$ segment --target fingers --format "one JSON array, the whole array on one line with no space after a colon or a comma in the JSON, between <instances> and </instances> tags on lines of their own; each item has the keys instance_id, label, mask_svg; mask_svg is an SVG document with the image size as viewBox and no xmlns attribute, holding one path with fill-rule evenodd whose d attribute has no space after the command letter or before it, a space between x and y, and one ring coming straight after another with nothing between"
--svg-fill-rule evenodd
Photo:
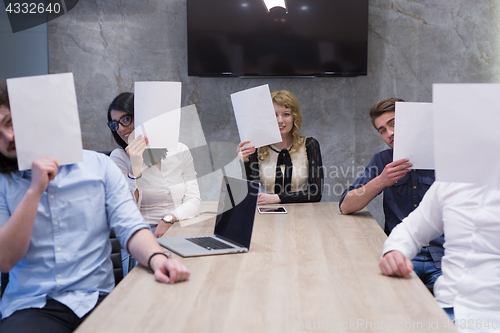
<instances>
[{"instance_id":1,"label":"fingers","mask_svg":"<svg viewBox=\"0 0 500 333\"><path fill-rule=\"evenodd\" d=\"M396 172L400 172L402 171L406 173L407 172L412 171L408 168L410 168L413 166L412 164L407 162L408 163L404 163L396 165L389 165L391 164L386 165L385 169L386 169L393 173Z\"/></svg>"},{"instance_id":2,"label":"fingers","mask_svg":"<svg viewBox=\"0 0 500 333\"><path fill-rule=\"evenodd\" d=\"M404 256L401 252L397 251L391 251L386 253L380 262L379 266L383 274L389 276L398 276L408 278L410 278L410 274L413 269L413 265L409 259Z\"/></svg>"},{"instance_id":3,"label":"fingers","mask_svg":"<svg viewBox=\"0 0 500 333\"><path fill-rule=\"evenodd\" d=\"M39 168L55 168L57 171L57 169L59 166L59 165L55 159L48 157L45 158L43 158L33 161L33 166L35 166Z\"/></svg>"},{"instance_id":4,"label":"fingers","mask_svg":"<svg viewBox=\"0 0 500 333\"><path fill-rule=\"evenodd\" d=\"M47 188L49 182L57 176L59 164L58 165L57 161L51 158L44 158L36 160L32 163L32 183L35 183L35 186L43 191Z\"/></svg>"},{"instance_id":5,"label":"fingers","mask_svg":"<svg viewBox=\"0 0 500 333\"><path fill-rule=\"evenodd\" d=\"M190 271L177 259L168 259L164 261L162 266L161 266L155 271L154 275L157 281L165 283L172 283L184 281L188 279L190 275Z\"/></svg>"},{"instance_id":6,"label":"fingers","mask_svg":"<svg viewBox=\"0 0 500 333\"><path fill-rule=\"evenodd\" d=\"M154 272L154 275L155 279L159 282L166 283L170 283L170 279L168 275L165 274L162 270L158 269Z\"/></svg>"},{"instance_id":7,"label":"fingers","mask_svg":"<svg viewBox=\"0 0 500 333\"><path fill-rule=\"evenodd\" d=\"M401 159L390 163L386 165L380 176L384 186L392 186L395 182L404 177L407 173L412 171L409 168L413 166L411 163L408 163L408 159Z\"/></svg>"},{"instance_id":8,"label":"fingers","mask_svg":"<svg viewBox=\"0 0 500 333\"><path fill-rule=\"evenodd\" d=\"M411 165L412 164L407 162L409 162L409 159L403 158L405 159L400 159L392 162L387 165L393 167L397 166L407 163Z\"/></svg>"},{"instance_id":9,"label":"fingers","mask_svg":"<svg viewBox=\"0 0 500 333\"><path fill-rule=\"evenodd\" d=\"M237 151L238 155L239 155L243 158L244 162L248 162L248 156L252 154L256 151L255 146L249 145L250 141L242 141L238 146Z\"/></svg>"},{"instance_id":10,"label":"fingers","mask_svg":"<svg viewBox=\"0 0 500 333\"><path fill-rule=\"evenodd\" d=\"M56 176L58 172L59 165L56 160L55 160L51 158L42 159L44 160L44 169L47 173L49 180L49 181L53 180Z\"/></svg>"},{"instance_id":11,"label":"fingers","mask_svg":"<svg viewBox=\"0 0 500 333\"><path fill-rule=\"evenodd\" d=\"M266 194L264 193L259 193L258 195L258 199L257 204L260 205L266 204Z\"/></svg>"},{"instance_id":12,"label":"fingers","mask_svg":"<svg viewBox=\"0 0 500 333\"><path fill-rule=\"evenodd\" d=\"M403 175L412 170L408 170L414 165L411 162L410 164L408 159L401 159L390 163L386 165L385 169L386 169L391 173L403 174Z\"/></svg>"},{"instance_id":13,"label":"fingers","mask_svg":"<svg viewBox=\"0 0 500 333\"><path fill-rule=\"evenodd\" d=\"M177 282L184 281L188 279L190 275L190 271L177 259L173 259L169 260L172 261L175 265L175 271L176 275L175 278L171 275L170 279L174 281L172 282Z\"/></svg>"},{"instance_id":14,"label":"fingers","mask_svg":"<svg viewBox=\"0 0 500 333\"><path fill-rule=\"evenodd\" d=\"M243 146L251 142L248 140L240 142L240 143L238 146L239 151Z\"/></svg>"},{"instance_id":15,"label":"fingers","mask_svg":"<svg viewBox=\"0 0 500 333\"><path fill-rule=\"evenodd\" d=\"M259 193L258 198L257 204L259 205L272 204L279 203L280 201L279 196L275 194Z\"/></svg>"},{"instance_id":16,"label":"fingers","mask_svg":"<svg viewBox=\"0 0 500 333\"><path fill-rule=\"evenodd\" d=\"M142 137L142 135L141 135L130 142L128 146L125 148L126 152L130 155L138 156L141 155L142 157L142 154L147 147L147 146L149 142L147 137Z\"/></svg>"}]
</instances>

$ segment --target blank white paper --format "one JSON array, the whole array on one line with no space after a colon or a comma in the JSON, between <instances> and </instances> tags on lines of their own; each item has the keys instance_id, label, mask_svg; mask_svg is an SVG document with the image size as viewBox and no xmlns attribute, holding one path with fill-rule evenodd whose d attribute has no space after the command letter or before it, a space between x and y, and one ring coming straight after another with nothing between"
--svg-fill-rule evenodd
<instances>
[{"instance_id":1,"label":"blank white paper","mask_svg":"<svg viewBox=\"0 0 500 333\"><path fill-rule=\"evenodd\" d=\"M179 140L180 117L181 97L181 82L135 82L134 105L134 123L136 136L142 134L148 137L149 143L148 148L172 148L176 147Z\"/></svg>"},{"instance_id":2,"label":"blank white paper","mask_svg":"<svg viewBox=\"0 0 500 333\"><path fill-rule=\"evenodd\" d=\"M33 161L45 157L50 157L56 160L59 165L64 165L78 163L83 161L82 144L80 124L73 75L72 73L66 73L7 79L17 155L19 170L26 170L31 169Z\"/></svg>"},{"instance_id":3,"label":"blank white paper","mask_svg":"<svg viewBox=\"0 0 500 333\"><path fill-rule=\"evenodd\" d=\"M180 126L181 110L179 109L167 112L145 122L140 127L136 127L135 132L135 137L141 135L148 138L148 148L163 148L172 149L176 148L179 141L179 130Z\"/></svg>"},{"instance_id":4,"label":"blank white paper","mask_svg":"<svg viewBox=\"0 0 500 333\"><path fill-rule=\"evenodd\" d=\"M256 87L235 93L230 95L232 102L236 121L241 141L245 141L249 140L251 145L257 148L282 141L269 88L267 84L265 85Z\"/></svg>"},{"instance_id":5,"label":"blank white paper","mask_svg":"<svg viewBox=\"0 0 500 333\"><path fill-rule=\"evenodd\" d=\"M199 147L207 146L206 138L205 137L195 104L191 104L193 105L186 106L181 109L180 128L179 140L189 148L191 149Z\"/></svg>"},{"instance_id":6,"label":"blank white paper","mask_svg":"<svg viewBox=\"0 0 500 333\"><path fill-rule=\"evenodd\" d=\"M434 121L432 103L422 103L396 102L394 144L394 150L393 161L404 158L408 158L413 165L411 169L434 169L434 154L433 123Z\"/></svg>"},{"instance_id":7,"label":"blank white paper","mask_svg":"<svg viewBox=\"0 0 500 333\"><path fill-rule=\"evenodd\" d=\"M433 84L435 158L436 168L436 180L448 182L476 183L478 184L500 186L500 133L499 129L500 121L500 84Z\"/></svg>"}]
</instances>

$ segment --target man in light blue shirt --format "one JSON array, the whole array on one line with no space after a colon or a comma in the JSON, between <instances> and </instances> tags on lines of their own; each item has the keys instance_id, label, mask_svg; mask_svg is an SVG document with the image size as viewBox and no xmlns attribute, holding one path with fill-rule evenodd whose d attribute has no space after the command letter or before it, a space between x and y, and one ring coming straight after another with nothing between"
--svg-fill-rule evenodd
<instances>
[{"instance_id":1,"label":"man in light blue shirt","mask_svg":"<svg viewBox=\"0 0 500 333\"><path fill-rule=\"evenodd\" d=\"M98 303L114 286L111 261L109 257L111 250L109 239L110 228L114 230L121 244L143 265L151 267L157 281L168 283L186 280L190 273L179 261L166 258L131 197L126 182L118 168L107 156L89 151L83 151L84 162L60 167L52 158L45 158L34 161L30 171L17 171L17 160L11 114L6 93L0 92L0 271L9 272L10 280L0 304L1 317L0 332L72 332Z\"/></svg>"}]
</instances>

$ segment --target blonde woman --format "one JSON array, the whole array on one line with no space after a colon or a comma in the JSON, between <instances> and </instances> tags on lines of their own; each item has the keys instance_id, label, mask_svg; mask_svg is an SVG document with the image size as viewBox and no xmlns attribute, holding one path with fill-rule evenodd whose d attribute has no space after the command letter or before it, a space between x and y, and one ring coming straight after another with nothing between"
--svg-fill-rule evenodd
<instances>
[{"instance_id":1,"label":"blonde woman","mask_svg":"<svg viewBox=\"0 0 500 333\"><path fill-rule=\"evenodd\" d=\"M238 153L245 164L245 171L249 180L259 181L265 189L265 193L259 193L258 205L281 203L312 202L319 202L322 196L323 178L322 159L318 141L311 137L304 137L299 135L302 118L301 106L296 96L285 90L271 92L271 95L280 132L283 142L261 147L257 151L250 141L242 141L238 147Z\"/></svg>"}]
</instances>

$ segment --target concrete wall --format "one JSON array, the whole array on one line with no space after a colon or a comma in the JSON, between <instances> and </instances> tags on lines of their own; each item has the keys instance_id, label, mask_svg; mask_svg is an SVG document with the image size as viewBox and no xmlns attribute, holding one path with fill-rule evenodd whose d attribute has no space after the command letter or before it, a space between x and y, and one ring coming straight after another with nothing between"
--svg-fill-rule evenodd
<instances>
[{"instance_id":1,"label":"concrete wall","mask_svg":"<svg viewBox=\"0 0 500 333\"><path fill-rule=\"evenodd\" d=\"M328 168L324 201L337 201L343 189L369 161L373 154L385 148L383 143L370 123L367 112L374 102L392 96L415 102L432 102L432 84L450 82L497 82L499 75L500 1L440 0L371 0L369 20L369 68L367 76L355 78L278 79L199 78L187 76L186 0L112 1L99 0L91 1L83 0L69 13L49 23L49 57L51 73L74 72L82 126L84 148L109 151L116 146L106 126L106 108L118 93L133 90L134 81L149 80L182 81L183 85L182 106L196 104L206 141L233 143L218 149L229 161L239 140L229 94L268 82L271 90L286 89L296 93L304 109L303 135L316 137L321 145L324 165ZM368 206L378 221L382 222L381 197ZM211 188L205 184L203 188L207 191Z\"/></svg>"}]
</instances>

